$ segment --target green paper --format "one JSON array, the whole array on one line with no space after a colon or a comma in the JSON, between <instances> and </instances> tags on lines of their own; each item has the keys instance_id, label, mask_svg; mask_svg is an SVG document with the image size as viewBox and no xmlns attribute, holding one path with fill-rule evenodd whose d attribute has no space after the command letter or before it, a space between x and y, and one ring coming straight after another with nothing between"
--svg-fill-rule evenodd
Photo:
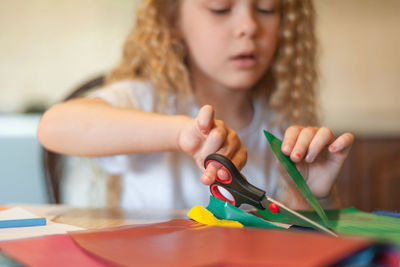
<instances>
[{"instance_id":1,"label":"green paper","mask_svg":"<svg viewBox=\"0 0 400 267\"><path fill-rule=\"evenodd\" d=\"M334 230L340 235L346 235L361 236L374 239L374 240L394 243L400 250L400 218L389 217L363 212L353 207L339 210L327 210L326 213L328 219ZM229 204L210 195L210 202L207 209L220 219L226 219L238 221L246 227L269 228L279 228L279 227ZM271 221L289 224L292 224L290 219L280 214L271 214ZM299 213L317 222L321 222L321 220L316 212L308 211L299 211Z\"/></svg>"},{"instance_id":2,"label":"green paper","mask_svg":"<svg viewBox=\"0 0 400 267\"><path fill-rule=\"evenodd\" d=\"M295 165L290 159L290 158L282 153L281 150L282 141L278 139L272 134L264 130L264 133L269 143L274 154L293 180L297 187L311 206L312 206L322 220L323 224L328 227L332 228L332 227L324 211L315 197L312 193L304 179L298 170ZM269 216L267 211L259 211L263 215Z\"/></svg>"},{"instance_id":3,"label":"green paper","mask_svg":"<svg viewBox=\"0 0 400 267\"><path fill-rule=\"evenodd\" d=\"M215 217L219 219L232 220L239 222L246 227L265 228L284 229L281 227L273 224L262 219L252 215L234 206L229 203L216 198L211 195L209 205L207 206L207 210L214 214Z\"/></svg>"},{"instance_id":4,"label":"green paper","mask_svg":"<svg viewBox=\"0 0 400 267\"><path fill-rule=\"evenodd\" d=\"M376 215L358 210L353 207L339 210L326 210L326 214L333 230L339 234L354 235L359 235L383 241L390 241L395 243L400 250L400 219L392 217ZM273 214L271 213L265 218L271 221L279 222L289 224L293 224L293 221L279 214ZM314 220L318 223L322 222L317 213L310 211L299 211L299 213L309 218ZM296 225L307 226L301 224Z\"/></svg>"}]
</instances>

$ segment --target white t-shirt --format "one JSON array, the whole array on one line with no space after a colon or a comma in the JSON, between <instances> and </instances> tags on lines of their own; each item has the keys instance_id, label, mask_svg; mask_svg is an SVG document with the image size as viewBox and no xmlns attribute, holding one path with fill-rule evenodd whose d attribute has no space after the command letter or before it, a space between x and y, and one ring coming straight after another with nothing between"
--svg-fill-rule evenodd
<instances>
[{"instance_id":1,"label":"white t-shirt","mask_svg":"<svg viewBox=\"0 0 400 267\"><path fill-rule=\"evenodd\" d=\"M201 171L191 156L178 152L163 152L161 153L134 154L95 158L95 162L105 171L114 175L122 175L122 186L121 207L126 208L177 209L182 208L190 208L196 205L207 205L210 194L209 187L200 183ZM272 152L262 130L267 130L280 137L280 133L275 129L270 128L273 115L271 110L262 106L258 101L254 101L254 116L250 124L237 132L248 153L247 164L241 172L252 184L266 191L270 196L279 198L280 190L278 183L278 172ZM154 88L150 83L135 81L124 81L110 85L92 93L89 97L99 97L114 106L129 108L152 112L154 108L153 98ZM172 108L164 113L171 114L183 114L195 117L199 111L199 107L194 100L190 100L187 105L188 111L177 110Z\"/></svg>"}]
</instances>

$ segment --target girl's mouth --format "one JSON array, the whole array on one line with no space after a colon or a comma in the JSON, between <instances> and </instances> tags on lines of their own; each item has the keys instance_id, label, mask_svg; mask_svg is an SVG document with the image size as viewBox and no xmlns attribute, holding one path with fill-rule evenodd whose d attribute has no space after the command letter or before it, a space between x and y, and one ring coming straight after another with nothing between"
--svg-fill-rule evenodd
<instances>
[{"instance_id":1,"label":"girl's mouth","mask_svg":"<svg viewBox=\"0 0 400 267\"><path fill-rule=\"evenodd\" d=\"M246 69L251 68L255 66L257 62L257 59L254 53L243 53L236 56L232 57L232 62L233 60L234 65L241 69Z\"/></svg>"}]
</instances>

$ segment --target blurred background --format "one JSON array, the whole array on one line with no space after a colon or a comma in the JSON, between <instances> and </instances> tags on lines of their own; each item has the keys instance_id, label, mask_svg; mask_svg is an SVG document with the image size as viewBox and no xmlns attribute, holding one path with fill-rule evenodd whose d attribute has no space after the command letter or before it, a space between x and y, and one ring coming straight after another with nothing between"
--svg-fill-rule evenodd
<instances>
[{"instance_id":1,"label":"blurred background","mask_svg":"<svg viewBox=\"0 0 400 267\"><path fill-rule=\"evenodd\" d=\"M135 9L142 0L59 0L1 0L0 19L0 152L0 203L20 202L31 203L45 203L49 202L43 175L42 150L36 138L36 127L42 111L51 105L63 99L74 89L85 82L107 72L119 61L123 42L133 23ZM338 133L348 131L355 134L357 141L338 183L343 205L353 205L364 210L383 209L400 210L400 198L396 195L400 187L400 107L398 103L400 98L400 0L315 0L317 18L317 35L320 45L320 104L323 124L328 126ZM101 201L80 201L79 197L68 204L97 206L105 204ZM92 184L87 184L85 192Z\"/></svg>"}]
</instances>

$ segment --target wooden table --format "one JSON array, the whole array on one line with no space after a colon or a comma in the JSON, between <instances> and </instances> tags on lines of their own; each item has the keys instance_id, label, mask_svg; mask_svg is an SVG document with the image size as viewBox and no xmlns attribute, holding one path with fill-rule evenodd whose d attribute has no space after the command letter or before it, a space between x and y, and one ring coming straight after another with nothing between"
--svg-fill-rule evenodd
<instances>
[{"instance_id":1,"label":"wooden table","mask_svg":"<svg viewBox=\"0 0 400 267\"><path fill-rule=\"evenodd\" d=\"M89 229L96 229L134 224L140 224L153 223L177 219L188 218L187 214L188 210L173 210L169 211L163 210L125 210L118 208L81 208L59 205L15 205L25 209L39 216L42 216L54 222L68 224Z\"/></svg>"}]
</instances>

